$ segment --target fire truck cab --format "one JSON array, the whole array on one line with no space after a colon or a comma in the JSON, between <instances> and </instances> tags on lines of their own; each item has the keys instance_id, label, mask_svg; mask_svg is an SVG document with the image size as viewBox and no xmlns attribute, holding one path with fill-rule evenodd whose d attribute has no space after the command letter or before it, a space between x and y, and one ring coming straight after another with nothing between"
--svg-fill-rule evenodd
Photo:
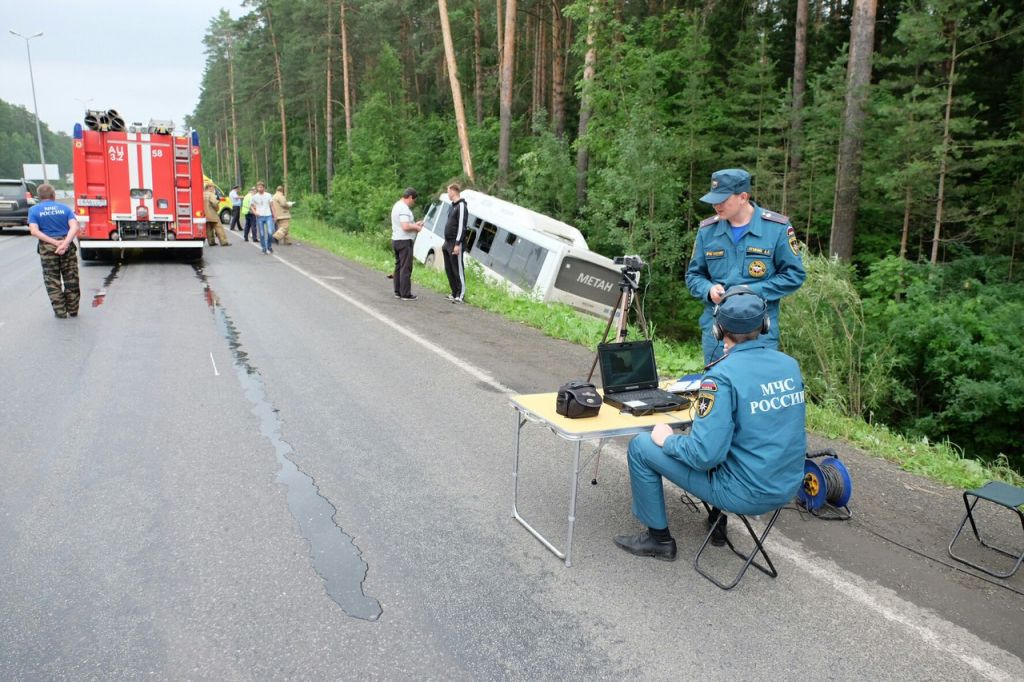
<instances>
[{"instance_id":1,"label":"fire truck cab","mask_svg":"<svg viewBox=\"0 0 1024 682\"><path fill-rule=\"evenodd\" d=\"M206 238L206 223L203 195L203 176L198 133L191 130L177 135L171 121L151 121L147 127L137 123L128 127L113 110L109 112L88 112L85 120L88 130L76 123L73 136L74 210L81 229L77 237L82 260L95 260L102 251L115 256L119 250L140 248L178 249L194 260L201 259Z\"/></svg>"}]
</instances>

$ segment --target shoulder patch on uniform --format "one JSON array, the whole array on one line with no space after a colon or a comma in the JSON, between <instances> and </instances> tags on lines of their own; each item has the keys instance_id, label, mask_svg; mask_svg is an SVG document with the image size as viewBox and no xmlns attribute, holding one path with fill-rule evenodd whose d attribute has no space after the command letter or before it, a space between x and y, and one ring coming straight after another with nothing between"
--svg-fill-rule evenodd
<instances>
[{"instance_id":1,"label":"shoulder patch on uniform","mask_svg":"<svg viewBox=\"0 0 1024 682\"><path fill-rule=\"evenodd\" d=\"M709 378L702 379L699 389L701 391L707 391L716 392L718 389L717 383L713 379Z\"/></svg>"},{"instance_id":2,"label":"shoulder patch on uniform","mask_svg":"<svg viewBox=\"0 0 1024 682\"><path fill-rule=\"evenodd\" d=\"M702 228L715 224L719 221L717 214L707 218L700 222L699 227Z\"/></svg>"},{"instance_id":3,"label":"shoulder patch on uniform","mask_svg":"<svg viewBox=\"0 0 1024 682\"><path fill-rule=\"evenodd\" d=\"M787 235L791 237L795 235L795 230L791 224L787 228Z\"/></svg>"},{"instance_id":4,"label":"shoulder patch on uniform","mask_svg":"<svg viewBox=\"0 0 1024 682\"><path fill-rule=\"evenodd\" d=\"M698 395L696 403L696 414L702 418L707 417L711 412L715 402L716 397L716 393L701 391Z\"/></svg>"},{"instance_id":5,"label":"shoulder patch on uniform","mask_svg":"<svg viewBox=\"0 0 1024 682\"><path fill-rule=\"evenodd\" d=\"M790 221L788 217L769 210L762 210L761 214L761 218L767 220L781 224L789 225Z\"/></svg>"},{"instance_id":6,"label":"shoulder patch on uniform","mask_svg":"<svg viewBox=\"0 0 1024 682\"><path fill-rule=\"evenodd\" d=\"M800 244L795 235L791 235L789 239L789 245L794 255L799 256L800 252Z\"/></svg>"}]
</instances>

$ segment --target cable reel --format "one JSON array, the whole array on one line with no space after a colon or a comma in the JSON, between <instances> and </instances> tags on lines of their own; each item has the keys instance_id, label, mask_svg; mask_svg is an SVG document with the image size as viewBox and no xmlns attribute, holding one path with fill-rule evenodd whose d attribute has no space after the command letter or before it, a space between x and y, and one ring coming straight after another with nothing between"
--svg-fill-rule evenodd
<instances>
[{"instance_id":1,"label":"cable reel","mask_svg":"<svg viewBox=\"0 0 1024 682\"><path fill-rule=\"evenodd\" d=\"M814 515L827 520L847 520L853 515L847 506L853 491L852 481L849 472L834 450L827 449L818 452L808 453L805 460L803 481L798 493L798 502Z\"/></svg>"}]
</instances>

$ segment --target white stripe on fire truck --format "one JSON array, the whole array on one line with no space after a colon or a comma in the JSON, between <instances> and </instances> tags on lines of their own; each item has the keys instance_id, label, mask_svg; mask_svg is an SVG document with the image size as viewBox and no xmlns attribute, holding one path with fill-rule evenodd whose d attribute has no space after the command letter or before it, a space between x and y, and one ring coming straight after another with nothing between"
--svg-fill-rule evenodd
<instances>
[{"instance_id":1,"label":"white stripe on fire truck","mask_svg":"<svg viewBox=\"0 0 1024 682\"><path fill-rule=\"evenodd\" d=\"M152 153L151 137L148 133L141 136L143 143L140 145L141 149L141 158L143 181L141 187L154 191L153 182ZM154 214L155 201L150 201L149 214L152 218ZM140 203L146 206L144 198Z\"/></svg>"},{"instance_id":2,"label":"white stripe on fire truck","mask_svg":"<svg viewBox=\"0 0 1024 682\"><path fill-rule=\"evenodd\" d=\"M128 142L126 151L129 165L129 190L140 187L139 180L139 144L137 144L138 137L138 133L129 133L125 136ZM130 208L133 220L137 213L137 209L140 203L138 198L131 197L130 202Z\"/></svg>"}]
</instances>

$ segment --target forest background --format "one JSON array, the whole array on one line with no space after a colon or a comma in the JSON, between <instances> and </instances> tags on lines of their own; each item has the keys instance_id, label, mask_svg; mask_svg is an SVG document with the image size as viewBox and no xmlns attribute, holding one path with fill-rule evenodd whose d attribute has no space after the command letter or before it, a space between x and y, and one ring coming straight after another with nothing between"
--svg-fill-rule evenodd
<instances>
[{"instance_id":1,"label":"forest background","mask_svg":"<svg viewBox=\"0 0 1024 682\"><path fill-rule=\"evenodd\" d=\"M1024 43L1022 3L975 0L717 0L691 1L559 0L248 0L238 20L222 11L206 29L207 62L199 105L189 123L202 132L206 170L223 184L283 183L307 210L339 230L379 234L381 250L388 248L387 213L403 187L413 184L426 199L455 179L579 226L593 249L607 255L638 253L648 262L646 306L659 334L682 340L697 338L700 303L688 295L683 279L699 221L712 212L698 201L716 168L745 167L753 173L755 201L789 216L804 247L809 280L783 304L782 344L801 361L813 401L917 437L951 441L971 457L1006 458L1017 471L1024 471L1024 284L1020 252L1024 203ZM446 59L445 24L450 28L450 60Z\"/></svg>"}]
</instances>

